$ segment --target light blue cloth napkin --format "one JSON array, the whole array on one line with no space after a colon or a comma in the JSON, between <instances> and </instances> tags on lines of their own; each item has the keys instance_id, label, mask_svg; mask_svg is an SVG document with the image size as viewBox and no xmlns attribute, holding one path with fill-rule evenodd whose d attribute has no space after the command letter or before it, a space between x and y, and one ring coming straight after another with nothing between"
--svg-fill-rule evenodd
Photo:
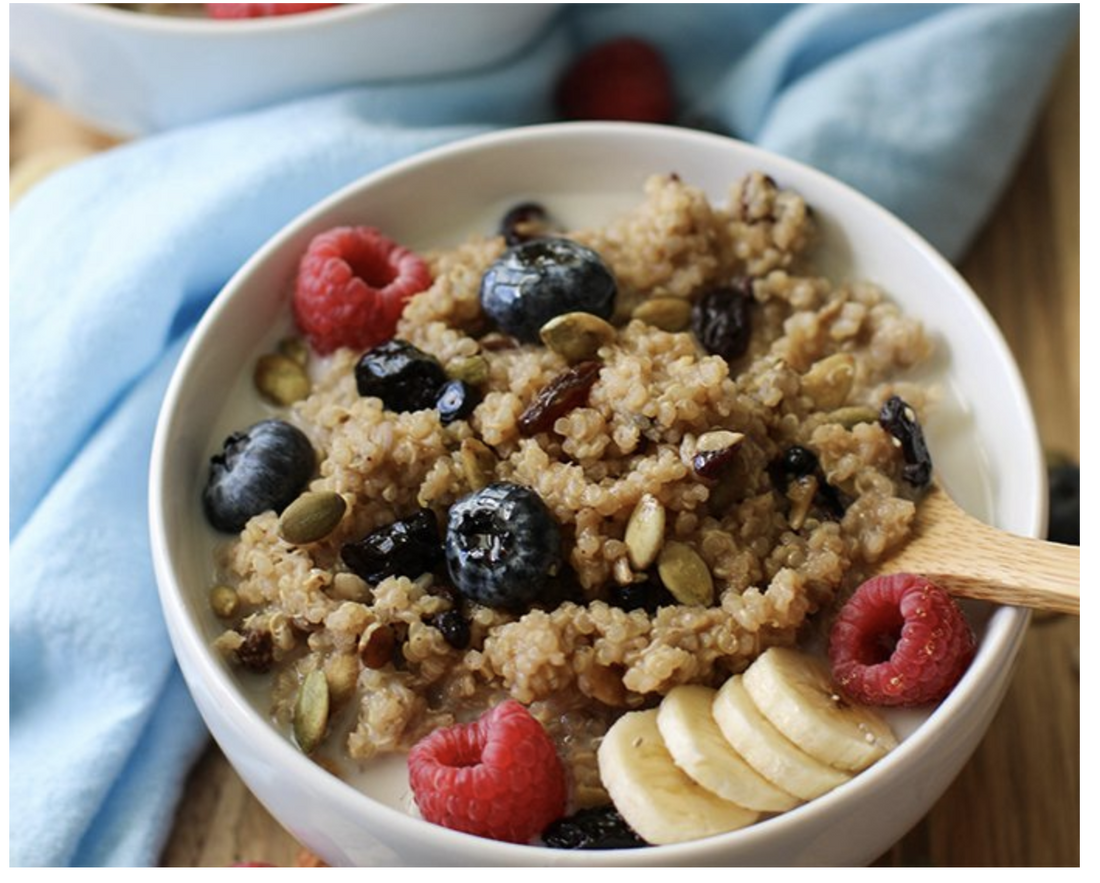
<instances>
[{"instance_id":1,"label":"light blue cloth napkin","mask_svg":"<svg viewBox=\"0 0 1100 883\"><path fill-rule=\"evenodd\" d=\"M673 65L683 121L707 119L738 136L817 166L851 183L910 222L950 257L958 257L991 208L1025 141L1063 48L1079 24L1075 4L1000 6L574 6L509 62L464 76L355 88L149 138L94 157L45 181L13 209L10 219L10 861L13 866L150 865L157 861L188 769L207 737L175 666L157 600L146 530L147 463L158 406L186 337L214 294L254 249L321 196L391 161L481 131L553 120L552 83L577 50L613 36L634 33L659 45Z\"/></svg>"}]
</instances>

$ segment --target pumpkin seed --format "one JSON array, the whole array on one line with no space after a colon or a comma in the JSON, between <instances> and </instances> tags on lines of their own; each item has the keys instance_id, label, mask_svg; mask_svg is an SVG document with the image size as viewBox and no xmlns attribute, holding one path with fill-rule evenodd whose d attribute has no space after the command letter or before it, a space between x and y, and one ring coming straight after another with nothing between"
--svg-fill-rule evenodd
<instances>
[{"instance_id":1,"label":"pumpkin seed","mask_svg":"<svg viewBox=\"0 0 1100 883\"><path fill-rule=\"evenodd\" d=\"M279 520L279 534L282 539L294 545L303 545L319 541L329 535L341 521L346 510L346 503L342 496L334 492L304 492L284 510Z\"/></svg>"},{"instance_id":2,"label":"pumpkin seed","mask_svg":"<svg viewBox=\"0 0 1100 883\"><path fill-rule=\"evenodd\" d=\"M484 355L475 355L454 360L447 367L446 372L449 378L455 380L460 380L471 386L483 386L489 379L489 365Z\"/></svg>"},{"instance_id":3,"label":"pumpkin seed","mask_svg":"<svg viewBox=\"0 0 1100 883\"><path fill-rule=\"evenodd\" d=\"M678 602L685 605L710 606L714 598L714 588L712 576L705 562L693 548L679 541L670 541L663 546L657 560L658 574L663 584Z\"/></svg>"},{"instance_id":4,"label":"pumpkin seed","mask_svg":"<svg viewBox=\"0 0 1100 883\"><path fill-rule=\"evenodd\" d=\"M277 352L291 359L304 368L308 365L309 357L309 348L307 343L300 337L288 337L281 340L277 347Z\"/></svg>"},{"instance_id":5,"label":"pumpkin seed","mask_svg":"<svg viewBox=\"0 0 1100 883\"><path fill-rule=\"evenodd\" d=\"M663 544L666 521L666 512L664 506L654 495L646 493L639 499L627 523L624 539L630 564L637 571L645 570L656 560Z\"/></svg>"},{"instance_id":6,"label":"pumpkin seed","mask_svg":"<svg viewBox=\"0 0 1100 883\"><path fill-rule=\"evenodd\" d=\"M827 415L826 422L839 424L849 430L860 423L878 423L878 412L870 407L857 405L844 407L834 410Z\"/></svg>"},{"instance_id":7,"label":"pumpkin seed","mask_svg":"<svg viewBox=\"0 0 1100 883\"><path fill-rule=\"evenodd\" d=\"M595 315L585 312L570 312L555 317L543 325L539 332L540 337L546 346L564 357L569 363L579 362L594 358L600 348L613 342L616 336L616 330L607 321Z\"/></svg>"},{"instance_id":8,"label":"pumpkin seed","mask_svg":"<svg viewBox=\"0 0 1100 883\"><path fill-rule=\"evenodd\" d=\"M474 438L467 438L462 441L460 449L460 460L464 476L471 490L480 490L493 481L497 460L495 453L489 447L479 440Z\"/></svg>"},{"instance_id":9,"label":"pumpkin seed","mask_svg":"<svg viewBox=\"0 0 1100 883\"><path fill-rule=\"evenodd\" d=\"M330 697L328 682L323 670L317 669L308 674L300 687L294 711L293 728L295 738L302 752L309 755L317 748L323 738L328 724Z\"/></svg>"},{"instance_id":10,"label":"pumpkin seed","mask_svg":"<svg viewBox=\"0 0 1100 883\"><path fill-rule=\"evenodd\" d=\"M211 590L209 596L209 603L214 613L219 617L225 619L231 618L239 608L239 597L234 589L225 585L218 585Z\"/></svg>"},{"instance_id":11,"label":"pumpkin seed","mask_svg":"<svg viewBox=\"0 0 1100 883\"><path fill-rule=\"evenodd\" d=\"M262 356L257 360L253 377L255 387L264 398L273 404L284 407L307 397L311 389L311 384L303 366L290 357L277 353L270 353Z\"/></svg>"},{"instance_id":12,"label":"pumpkin seed","mask_svg":"<svg viewBox=\"0 0 1100 883\"><path fill-rule=\"evenodd\" d=\"M814 399L818 407L825 411L841 407L850 393L855 376L855 359L850 353L837 353L816 361L802 378L802 391Z\"/></svg>"},{"instance_id":13,"label":"pumpkin seed","mask_svg":"<svg viewBox=\"0 0 1100 883\"><path fill-rule=\"evenodd\" d=\"M360 637L358 649L360 659L367 668L379 670L392 661L396 638L392 629L389 625L378 622L372 622L366 629Z\"/></svg>"},{"instance_id":14,"label":"pumpkin seed","mask_svg":"<svg viewBox=\"0 0 1100 883\"><path fill-rule=\"evenodd\" d=\"M656 296L642 302L632 311L631 318L640 320L661 330L669 332L681 332L687 330L691 322L692 306L691 302L683 298L670 296Z\"/></svg>"}]
</instances>

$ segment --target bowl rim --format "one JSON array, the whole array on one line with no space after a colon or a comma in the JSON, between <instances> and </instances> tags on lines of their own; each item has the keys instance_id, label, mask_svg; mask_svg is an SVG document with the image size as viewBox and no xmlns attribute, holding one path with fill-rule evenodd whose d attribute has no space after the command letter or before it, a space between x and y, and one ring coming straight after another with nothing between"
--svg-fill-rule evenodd
<instances>
[{"instance_id":1,"label":"bowl rim","mask_svg":"<svg viewBox=\"0 0 1100 883\"><path fill-rule=\"evenodd\" d=\"M117 27L124 30L157 34L192 35L204 40L230 38L270 32L323 30L331 26L337 26L349 19L375 17L393 12L395 8L408 4L394 3L345 3L329 8L293 14L239 19L214 19L210 17L174 15L157 15L134 10L126 10L99 3L62 3L48 5L58 14L74 16L102 26Z\"/></svg>"},{"instance_id":2,"label":"bowl rim","mask_svg":"<svg viewBox=\"0 0 1100 883\"><path fill-rule=\"evenodd\" d=\"M972 322L982 326L1006 371L1001 381L1011 386L1014 399L1021 402L1029 433L1018 441L1027 451L1029 495L1035 502L1026 533L1041 537L1046 523L1045 475L1034 413L1017 364L991 315L960 273L919 234L886 209L847 184L804 163L725 135L664 125L609 122L562 122L519 127L467 137L417 153L368 173L333 192L294 217L255 251L227 282L194 328L173 372L157 421L150 466L149 501L153 556L159 592L172 637L200 668L202 681L237 728L246 730L293 776L304 776L337 805L351 812L380 812L407 836L423 835L426 822L373 798L326 771L300 752L256 711L218 659L184 604L184 590L169 567L171 556L161 506L167 506L163 478L168 466L167 435L182 387L206 335L236 291L244 285L255 269L321 216L387 177L413 174L422 167L501 145L517 150L526 142L561 136L651 138L682 142L694 140L723 143L781 174L785 168L811 178L844 201L853 201L918 251L944 279L964 296ZM724 853L731 838L750 846L810 817L828 813L850 800L853 792L891 775L913 755L929 750L941 729L940 724L963 711L971 685L980 680L992 683L1001 670L1014 662L1031 614L1022 608L1000 607L992 610L977 656L957 687L899 747L848 783L791 810L736 831L684 843L648 847L640 851L572 852L545 847L504 843L433 825L432 835L445 848L465 851L472 861L526 864L533 860L572 865L620 865L646 862L622 853L657 854L657 862L697 861Z\"/></svg>"}]
</instances>

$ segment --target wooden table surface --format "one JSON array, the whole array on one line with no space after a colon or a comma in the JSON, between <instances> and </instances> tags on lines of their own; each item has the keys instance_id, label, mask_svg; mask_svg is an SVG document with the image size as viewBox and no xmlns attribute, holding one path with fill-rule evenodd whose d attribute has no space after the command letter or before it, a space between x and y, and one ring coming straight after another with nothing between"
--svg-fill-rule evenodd
<instances>
[{"instance_id":1,"label":"wooden table surface","mask_svg":"<svg viewBox=\"0 0 1100 883\"><path fill-rule=\"evenodd\" d=\"M1029 629L1009 692L985 739L953 785L919 824L877 861L881 866L1078 866L1080 862L1080 791L1079 620L1073 616L1037 617ZM995 317L1019 363L1032 400L1045 448L1079 458L1080 382L1080 222L1079 43L1067 55L1039 125L1006 191L960 268ZM161 861L165 866L220 867L243 860L289 865L315 863L251 795L213 743L192 771ZM111 148L112 140L83 126L53 106L13 85L10 127L12 189L23 186L40 171L82 152Z\"/></svg>"}]
</instances>

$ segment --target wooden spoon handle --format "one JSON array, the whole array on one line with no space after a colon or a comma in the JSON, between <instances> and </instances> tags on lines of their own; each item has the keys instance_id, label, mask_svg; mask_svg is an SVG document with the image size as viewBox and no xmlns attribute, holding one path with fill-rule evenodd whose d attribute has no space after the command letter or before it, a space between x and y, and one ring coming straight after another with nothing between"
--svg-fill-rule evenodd
<instances>
[{"instance_id":1,"label":"wooden spoon handle","mask_svg":"<svg viewBox=\"0 0 1100 883\"><path fill-rule=\"evenodd\" d=\"M880 571L919 573L956 595L1004 604L1080 615L1080 547L1018 536L987 525L966 513L939 486L933 486L919 504L915 538L881 567Z\"/></svg>"}]
</instances>

